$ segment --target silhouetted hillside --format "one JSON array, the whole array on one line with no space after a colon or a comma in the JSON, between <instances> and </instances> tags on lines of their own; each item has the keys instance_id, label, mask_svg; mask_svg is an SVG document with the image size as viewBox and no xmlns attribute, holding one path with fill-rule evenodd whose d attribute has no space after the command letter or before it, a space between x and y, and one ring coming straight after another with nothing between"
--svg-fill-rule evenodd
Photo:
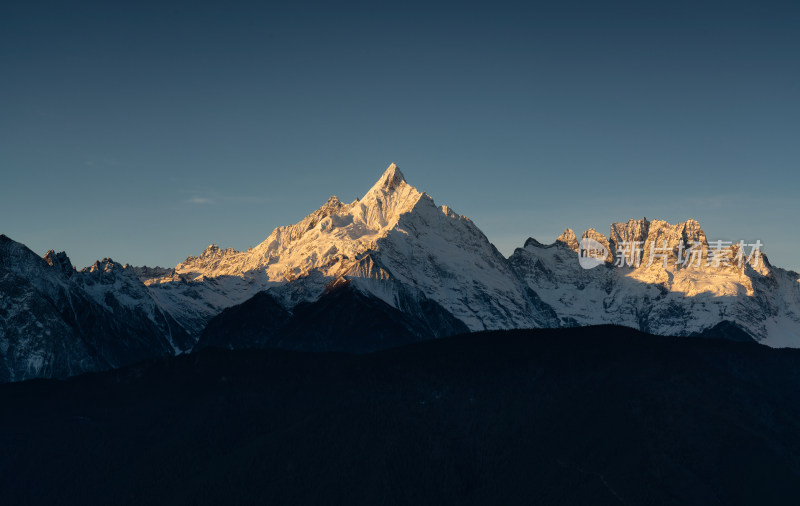
<instances>
[{"instance_id":1,"label":"silhouetted hillside","mask_svg":"<svg viewBox=\"0 0 800 506\"><path fill-rule=\"evenodd\" d=\"M702 504L797 504L800 499L800 352L718 339L653 337L627 328L605 327L481 333L424 342L366 355L322 354L270 350L222 351L214 349L64 381L40 380L0 386L0 446L0 487L4 504Z\"/></svg>"}]
</instances>

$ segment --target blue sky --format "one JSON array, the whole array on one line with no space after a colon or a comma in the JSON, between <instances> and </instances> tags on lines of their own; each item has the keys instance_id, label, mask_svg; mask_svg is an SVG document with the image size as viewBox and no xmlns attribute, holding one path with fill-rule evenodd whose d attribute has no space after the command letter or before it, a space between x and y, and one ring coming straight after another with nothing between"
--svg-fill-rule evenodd
<instances>
[{"instance_id":1,"label":"blue sky","mask_svg":"<svg viewBox=\"0 0 800 506\"><path fill-rule=\"evenodd\" d=\"M391 161L399 164L410 183L473 220L505 254L531 236L549 243L566 227L607 231L611 222L644 217L671 220L698 219L711 240L761 240L774 264L800 270L799 206L800 114L800 8L790 2L551 2L416 4L409 2L346 4L271 3L253 4L190 3L30 2L5 7L0 19L0 231L40 252L65 249L78 267L107 255L123 263L172 266L211 243L243 249L261 242L274 227L296 222L334 194L347 201L363 195Z\"/></svg>"}]
</instances>

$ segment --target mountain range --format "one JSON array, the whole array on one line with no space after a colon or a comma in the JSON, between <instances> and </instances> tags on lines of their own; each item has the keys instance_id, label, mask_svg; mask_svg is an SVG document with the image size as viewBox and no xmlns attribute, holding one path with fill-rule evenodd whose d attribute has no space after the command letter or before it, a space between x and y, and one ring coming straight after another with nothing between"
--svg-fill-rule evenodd
<instances>
[{"instance_id":1,"label":"mountain range","mask_svg":"<svg viewBox=\"0 0 800 506\"><path fill-rule=\"evenodd\" d=\"M756 341L773 347L800 347L800 274L773 266L765 255L745 255L741 264L680 263L684 245L695 244L705 259L714 249L695 220L676 224L644 219L612 224L608 237L591 228L578 236L568 228L553 244L545 245L531 238L506 259L475 224L407 183L399 168L393 163L363 197L347 205L334 196L298 223L277 228L261 243L243 252L212 245L171 269L128 266L106 259L76 271L65 253L48 252L43 258L2 234L0 243L0 382L10 382L39 377L65 377L84 372L116 368L146 359L212 347L237 349L269 347L300 350L367 352L413 342L485 330L569 327L614 323L654 334L688 337L702 335ZM587 269L580 259L587 239L608 253ZM645 257L641 263L623 262L622 244L640 244ZM733 243L724 249L731 259L741 256L741 247ZM654 263L645 256L656 245L663 254Z\"/></svg>"}]
</instances>

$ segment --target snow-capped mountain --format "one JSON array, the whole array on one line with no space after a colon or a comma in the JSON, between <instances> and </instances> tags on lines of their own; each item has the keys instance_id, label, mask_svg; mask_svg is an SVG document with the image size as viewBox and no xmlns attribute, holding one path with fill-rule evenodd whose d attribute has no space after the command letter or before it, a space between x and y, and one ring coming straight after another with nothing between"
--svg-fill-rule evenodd
<instances>
[{"instance_id":1,"label":"snow-capped mountain","mask_svg":"<svg viewBox=\"0 0 800 506\"><path fill-rule=\"evenodd\" d=\"M362 199L346 205L333 196L320 208L295 225L277 228L258 246L243 252L210 246L199 256L188 258L167 275L144 280L156 298L191 332L197 333L204 328L208 320L225 308L243 302L260 291L267 290L288 310L300 303L318 299L328 286L346 281L361 291L382 300L391 307L405 311L426 299L436 302L472 330L543 326L554 323L550 312L540 307L513 273L508 262L471 221L445 206L437 207L432 198L408 184L397 166L392 164Z\"/></svg>"},{"instance_id":2,"label":"snow-capped mountain","mask_svg":"<svg viewBox=\"0 0 800 506\"><path fill-rule=\"evenodd\" d=\"M176 321L159 307L133 272L108 259L76 272L65 253L49 252L41 258L23 245L0 234L0 364L0 382L17 381L38 377L64 377L84 372L114 368L146 359L188 350L192 344L190 337Z\"/></svg>"},{"instance_id":3,"label":"snow-capped mountain","mask_svg":"<svg viewBox=\"0 0 800 506\"><path fill-rule=\"evenodd\" d=\"M765 255L753 255L743 250L741 266L736 261L739 245L724 246L726 262L708 263L712 248L698 222L691 220L675 225L659 220L648 221L644 219L612 224L608 238L592 229L583 233L581 238L590 238L603 245L609 253L605 263L595 269L583 269L578 261L579 247L574 231L567 229L552 245L543 245L531 238L509 258L510 263L523 281L557 312L561 325L569 326L611 323L625 325L656 334L685 336L699 334L723 322L733 323L758 341L775 346L800 346L800 275L772 266ZM697 259L687 262L684 248L696 242ZM633 247L627 252L622 244L638 244L640 262L628 261L634 259ZM650 252L654 245L656 258L650 259Z\"/></svg>"},{"instance_id":4,"label":"snow-capped mountain","mask_svg":"<svg viewBox=\"0 0 800 506\"><path fill-rule=\"evenodd\" d=\"M43 258L2 235L0 239L0 351L5 368L0 368L0 382L44 376L62 376L117 366L150 357L184 352L199 346L245 347L270 346L296 349L365 351L414 341L479 330L570 326L612 323L670 336L713 335L756 340L772 346L800 346L800 274L771 266L765 255L739 255L744 250L734 243L724 248L730 259L741 258L741 264L717 265L679 261L692 250L706 260L714 249L696 220L673 225L659 220L636 220L612 224L608 237L590 228L579 238L568 228L554 244L544 245L531 238L508 259L501 255L474 223L409 185L397 166L392 164L362 198L348 204L334 197L298 223L276 228L262 243L244 252L212 246L171 269L122 266L108 259L76 272L65 254L50 252ZM607 254L586 269L581 256L585 240ZM639 245L640 262L626 261L625 244ZM653 262L647 255L659 251Z\"/></svg>"},{"instance_id":5,"label":"snow-capped mountain","mask_svg":"<svg viewBox=\"0 0 800 506\"><path fill-rule=\"evenodd\" d=\"M724 322L769 345L799 345L800 284L796 274L772 267L764 256L749 259L741 266L674 265L682 245L698 244L703 260L711 250L700 224L693 220L674 225L658 220L637 220L612 224L608 238L591 228L581 235L602 245L610 253L601 268L583 269L578 260L578 239L569 228L553 245L543 245L532 239L506 260L470 220L443 206L437 207L429 196L408 184L397 166L392 164L364 197L347 205L334 197L297 224L275 229L262 244L243 252L210 246L200 256L191 257L166 274L144 278L155 298L195 335L204 329L208 321L224 309L241 303L264 290L289 314L298 304L317 301L325 291L344 282L406 314L422 314L419 301L431 301L473 330L563 326L616 323L659 334L692 335L706 332ZM640 244L641 263L616 267L620 244ZM655 244L659 252L658 261L648 262L647 254ZM735 244L729 248L732 260L737 252Z\"/></svg>"},{"instance_id":6,"label":"snow-capped mountain","mask_svg":"<svg viewBox=\"0 0 800 506\"><path fill-rule=\"evenodd\" d=\"M612 224L608 238L591 228L581 235L602 245L610 253L601 268L583 269L578 260L578 239L569 228L553 245L543 245L532 239L506 260L470 220L445 206L437 207L429 196L408 184L397 166L392 164L364 197L347 205L334 197L297 224L275 229L265 241L247 251L223 250L214 245L162 275L143 277L155 298L195 336L224 309L241 303L264 290L289 313L299 304L318 300L327 289L345 282L396 309L418 315L420 301L432 301L472 330L544 327L616 323L659 334L692 335L705 332L726 321L758 340L775 345L800 345L800 285L797 274L770 266L765 256L746 260L743 266L674 265L681 245L699 244L703 260L708 258L710 247L700 224L693 220L674 225L661 221L634 220ZM641 264L616 266L619 246L626 243L641 244ZM660 252L657 262L648 262L647 254L655 244ZM730 259L738 253L732 245Z\"/></svg>"}]
</instances>

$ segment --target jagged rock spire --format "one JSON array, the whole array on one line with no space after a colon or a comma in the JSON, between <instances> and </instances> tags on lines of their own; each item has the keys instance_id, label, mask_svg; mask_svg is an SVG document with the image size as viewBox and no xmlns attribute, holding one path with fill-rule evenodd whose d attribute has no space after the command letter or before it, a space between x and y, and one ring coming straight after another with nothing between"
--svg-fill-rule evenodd
<instances>
[{"instance_id":1,"label":"jagged rock spire","mask_svg":"<svg viewBox=\"0 0 800 506\"><path fill-rule=\"evenodd\" d=\"M556 240L557 243L563 243L571 249L577 252L579 245L576 236L573 230L567 227L562 233Z\"/></svg>"},{"instance_id":2,"label":"jagged rock spire","mask_svg":"<svg viewBox=\"0 0 800 506\"><path fill-rule=\"evenodd\" d=\"M64 251L57 253L53 250L49 250L43 258L50 266L56 268L68 276L72 276L74 269L70 260Z\"/></svg>"}]
</instances>

